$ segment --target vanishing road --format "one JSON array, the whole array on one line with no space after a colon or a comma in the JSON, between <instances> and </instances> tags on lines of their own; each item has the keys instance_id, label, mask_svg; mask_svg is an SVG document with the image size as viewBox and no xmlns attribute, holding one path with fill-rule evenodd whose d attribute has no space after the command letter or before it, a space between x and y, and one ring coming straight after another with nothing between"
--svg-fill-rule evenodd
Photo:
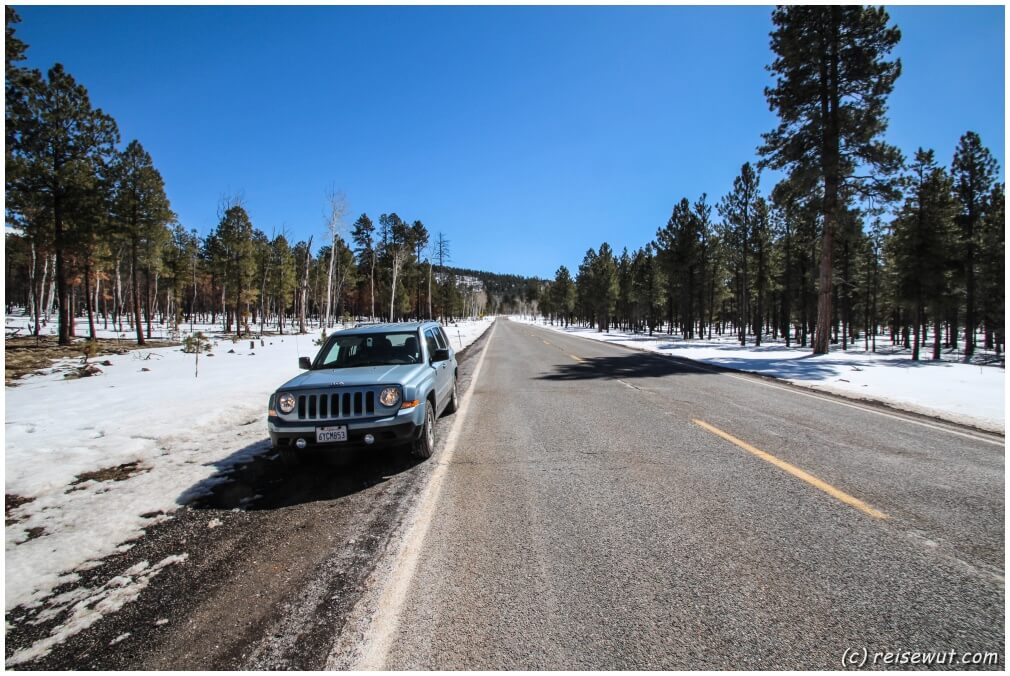
<instances>
[{"instance_id":1,"label":"vanishing road","mask_svg":"<svg viewBox=\"0 0 1010 676\"><path fill-rule=\"evenodd\" d=\"M368 667L455 669L610 669L841 668L845 650L1004 652L1004 458L1002 442L835 403L749 378L717 374L665 358L499 320L454 449L446 449L444 478L406 595L378 613L392 624Z\"/></svg>"},{"instance_id":2,"label":"vanishing road","mask_svg":"<svg viewBox=\"0 0 1010 676\"><path fill-rule=\"evenodd\" d=\"M183 509L99 574L108 579L136 561L187 552L187 565L166 569L137 600L25 666L53 668L728 669L834 669L878 666L925 651L982 661L990 670L1004 666L1004 438L786 386L500 319L461 359L461 410L438 423L439 451L420 465L394 453L352 457L289 475L267 454ZM37 642L51 629L8 617L8 652Z\"/></svg>"}]
</instances>

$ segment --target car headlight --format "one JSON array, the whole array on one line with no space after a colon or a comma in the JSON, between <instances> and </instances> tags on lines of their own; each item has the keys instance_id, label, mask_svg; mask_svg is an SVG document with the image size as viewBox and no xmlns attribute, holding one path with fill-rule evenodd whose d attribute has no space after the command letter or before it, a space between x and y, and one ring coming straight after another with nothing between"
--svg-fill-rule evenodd
<instances>
[{"instance_id":1,"label":"car headlight","mask_svg":"<svg viewBox=\"0 0 1010 676\"><path fill-rule=\"evenodd\" d=\"M395 387L390 387L383 389L379 396L379 400L382 405L388 407L394 407L400 402L400 396L399 389Z\"/></svg>"},{"instance_id":2,"label":"car headlight","mask_svg":"<svg viewBox=\"0 0 1010 676\"><path fill-rule=\"evenodd\" d=\"M296 404L296 400L295 396L289 393L281 393L277 399L277 404L281 413L288 414L294 410Z\"/></svg>"}]
</instances>

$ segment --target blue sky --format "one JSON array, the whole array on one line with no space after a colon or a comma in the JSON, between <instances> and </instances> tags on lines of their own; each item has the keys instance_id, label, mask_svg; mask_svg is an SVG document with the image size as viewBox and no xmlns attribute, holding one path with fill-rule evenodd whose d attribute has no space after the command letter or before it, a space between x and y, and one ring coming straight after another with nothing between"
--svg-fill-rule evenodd
<instances>
[{"instance_id":1,"label":"blue sky","mask_svg":"<svg viewBox=\"0 0 1010 676\"><path fill-rule=\"evenodd\" d=\"M255 226L269 234L286 230L289 239L323 238L324 195L331 185L345 192L353 218L393 211L450 238L454 265L550 277L561 263L574 269L587 249L607 240L615 249L641 247L665 223L676 200L707 192L712 203L728 190L743 161L754 161L761 134L776 125L762 93L768 81L770 11L768 7L526 8L180 7L32 7L20 7L19 36L29 44L29 65L45 69L58 60L90 91L93 103L116 117L124 143L136 137L153 154L180 222L205 234L215 225L220 198L241 193ZM971 128L1004 164L1004 8L1000 7L889 7L904 36L897 51L904 69L890 100L889 140L909 155L920 145L935 148L939 160L948 164L960 134Z\"/></svg>"}]
</instances>

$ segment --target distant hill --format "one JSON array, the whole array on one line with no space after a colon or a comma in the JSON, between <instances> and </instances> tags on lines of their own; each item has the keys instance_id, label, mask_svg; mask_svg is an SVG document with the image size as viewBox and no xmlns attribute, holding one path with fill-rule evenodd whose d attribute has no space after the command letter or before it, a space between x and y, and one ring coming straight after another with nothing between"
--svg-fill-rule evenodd
<instances>
[{"instance_id":1,"label":"distant hill","mask_svg":"<svg viewBox=\"0 0 1010 676\"><path fill-rule=\"evenodd\" d=\"M536 277L528 277L519 275L496 273L450 266L446 266L445 271L450 274L454 274L458 276L475 278L481 281L486 291L492 294L518 294L524 292L527 287L539 285L543 280Z\"/></svg>"},{"instance_id":2,"label":"distant hill","mask_svg":"<svg viewBox=\"0 0 1010 676\"><path fill-rule=\"evenodd\" d=\"M519 275L496 273L450 266L445 266L445 274L454 274L460 282L468 286L472 284L472 280L479 280L488 297L489 310L493 312L515 312L522 311L531 289L538 289L543 280L537 277L528 277Z\"/></svg>"}]
</instances>

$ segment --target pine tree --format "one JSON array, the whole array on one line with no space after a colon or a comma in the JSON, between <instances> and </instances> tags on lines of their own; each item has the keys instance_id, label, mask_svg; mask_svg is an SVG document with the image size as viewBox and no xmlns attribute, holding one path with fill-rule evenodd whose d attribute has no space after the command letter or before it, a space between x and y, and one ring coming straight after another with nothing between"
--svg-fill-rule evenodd
<instances>
[{"instance_id":1,"label":"pine tree","mask_svg":"<svg viewBox=\"0 0 1010 676\"><path fill-rule=\"evenodd\" d=\"M231 331L231 320L235 321L236 337L242 337L244 328L248 333L246 317L247 305L253 297L252 291L255 267L253 236L254 228L244 207L239 204L232 204L225 211L214 233L220 242L220 254L222 258L222 268L227 285L234 290L231 309L224 302L224 310L227 314L225 320L225 331Z\"/></svg>"},{"instance_id":2,"label":"pine tree","mask_svg":"<svg viewBox=\"0 0 1010 676\"><path fill-rule=\"evenodd\" d=\"M617 273L616 262L610 245L605 242L600 247L599 252L592 260L590 268L591 301L596 319L598 332L610 332L610 321L615 308L618 294Z\"/></svg>"},{"instance_id":3,"label":"pine tree","mask_svg":"<svg viewBox=\"0 0 1010 676\"><path fill-rule=\"evenodd\" d=\"M52 240L55 257L55 278L59 311L59 345L69 345L72 330L67 252L70 226L84 216L75 210L85 203L81 196L93 186L96 164L111 156L118 139L118 131L114 120L99 109L92 108L86 89L75 81L59 63L49 69L47 81L35 76L22 84L18 101L7 109L13 118L8 120L7 177L7 192L35 195L43 199L52 218Z\"/></svg>"},{"instance_id":4,"label":"pine tree","mask_svg":"<svg viewBox=\"0 0 1010 676\"><path fill-rule=\"evenodd\" d=\"M934 358L939 358L939 329L946 306L946 294L945 274L951 241L951 226L953 211L950 180L945 171L936 165L933 151L919 148L910 167L908 196L893 225L893 234L889 243L895 270L897 293L913 320L912 360L919 360L920 339L927 309L931 309L936 325Z\"/></svg>"},{"instance_id":5,"label":"pine tree","mask_svg":"<svg viewBox=\"0 0 1010 676\"><path fill-rule=\"evenodd\" d=\"M424 249L427 247L429 240L429 234L427 229L421 221L418 220L413 222L410 228L410 238L414 252L414 261L415 265L412 275L415 281L416 298L415 307L415 318L420 319L422 314L421 307L421 295L422 283L424 278L423 271L420 266Z\"/></svg>"},{"instance_id":6,"label":"pine tree","mask_svg":"<svg viewBox=\"0 0 1010 676\"><path fill-rule=\"evenodd\" d=\"M668 320L671 332L675 321L680 324L684 338L693 338L696 302L698 295L699 279L702 274L702 257L701 253L702 223L685 197L675 207L666 227L657 231L656 248L663 265L668 285Z\"/></svg>"},{"instance_id":7,"label":"pine tree","mask_svg":"<svg viewBox=\"0 0 1010 676\"><path fill-rule=\"evenodd\" d=\"M635 317L636 322L644 320L650 337L658 325L666 302L667 283L663 268L653 250L652 243L634 253L632 264L632 300L637 309Z\"/></svg>"},{"instance_id":8,"label":"pine tree","mask_svg":"<svg viewBox=\"0 0 1010 676\"><path fill-rule=\"evenodd\" d=\"M981 222L977 262L977 291L980 302L979 308L985 329L985 348L1001 353L1004 340L1005 320L1005 185L997 182L988 199L988 207Z\"/></svg>"},{"instance_id":9,"label":"pine tree","mask_svg":"<svg viewBox=\"0 0 1010 676\"><path fill-rule=\"evenodd\" d=\"M555 310L562 319L565 327L569 326L572 314L575 308L575 286L569 271L565 266L561 266L556 272L555 279L551 287L552 303Z\"/></svg>"},{"instance_id":10,"label":"pine tree","mask_svg":"<svg viewBox=\"0 0 1010 676\"><path fill-rule=\"evenodd\" d=\"M626 325L617 327L623 329L629 323L632 315L632 281L632 259L625 247L620 257L616 260L618 292L616 304L616 314L619 322L622 322Z\"/></svg>"},{"instance_id":11,"label":"pine tree","mask_svg":"<svg viewBox=\"0 0 1010 676\"><path fill-rule=\"evenodd\" d=\"M854 196L894 198L894 185L889 179L901 166L900 152L880 140L886 128L886 101L901 70L900 60L885 60L900 39L900 30L888 25L889 17L884 9L858 6L791 5L777 8L771 17L776 28L771 35L771 47L777 57L768 69L776 76L775 86L764 90L770 106L780 117L779 127L763 136L765 143L760 149L765 164L776 169L789 169L790 177L805 194L820 194L822 227L817 320L813 351L817 354L828 353L832 312L832 297L834 238L848 200Z\"/></svg>"},{"instance_id":12,"label":"pine tree","mask_svg":"<svg viewBox=\"0 0 1010 676\"><path fill-rule=\"evenodd\" d=\"M288 300L296 289L296 282L295 257L285 236L282 234L275 237L270 244L272 273L270 277L271 281L271 294L276 308L278 324L278 332L283 335L287 304Z\"/></svg>"},{"instance_id":13,"label":"pine tree","mask_svg":"<svg viewBox=\"0 0 1010 676\"><path fill-rule=\"evenodd\" d=\"M951 171L959 210L957 221L960 231L960 247L965 295L965 334L964 353L966 360L974 354L975 344L975 333L978 325L976 309L976 255L979 223L987 209L997 170L997 163L988 149L983 146L977 133L969 131L962 136L955 152Z\"/></svg>"},{"instance_id":14,"label":"pine tree","mask_svg":"<svg viewBox=\"0 0 1010 676\"><path fill-rule=\"evenodd\" d=\"M112 161L111 172L114 182L111 212L117 231L127 244L130 260L130 271L133 314L138 345L145 344L141 316L141 306L139 272L144 263L143 252L163 241L166 226L174 217L164 190L164 183L151 158L138 141L134 140Z\"/></svg>"},{"instance_id":15,"label":"pine tree","mask_svg":"<svg viewBox=\"0 0 1010 676\"><path fill-rule=\"evenodd\" d=\"M736 314L735 323L740 344L746 346L746 336L751 310L751 282L750 269L752 265L753 234L759 214L759 177L749 162L741 166L741 173L734 181L732 191L721 200L718 209L723 220L721 237L734 279L734 291L736 298Z\"/></svg>"},{"instance_id":16,"label":"pine tree","mask_svg":"<svg viewBox=\"0 0 1010 676\"><path fill-rule=\"evenodd\" d=\"M352 226L352 240L355 245L355 253L358 259L358 266L368 271L369 278L370 308L370 317L375 317L375 272L376 254L373 239L375 226L369 217L363 212Z\"/></svg>"}]
</instances>

